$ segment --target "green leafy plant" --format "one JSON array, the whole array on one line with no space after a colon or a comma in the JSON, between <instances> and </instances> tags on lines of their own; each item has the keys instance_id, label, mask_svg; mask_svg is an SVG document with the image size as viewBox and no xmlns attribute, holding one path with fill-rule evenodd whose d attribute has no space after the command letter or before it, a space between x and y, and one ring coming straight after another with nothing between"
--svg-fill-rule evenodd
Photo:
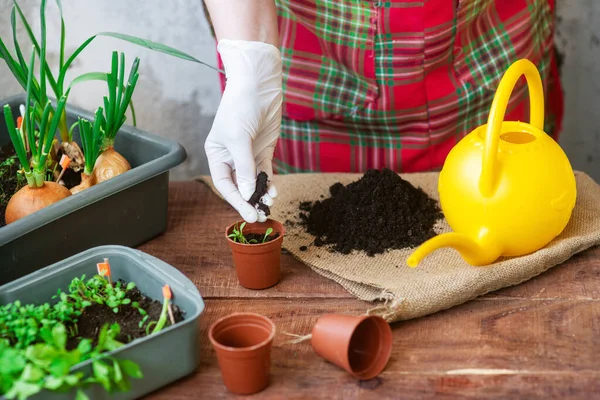
<instances>
[{"instance_id":1,"label":"green leafy plant","mask_svg":"<svg viewBox=\"0 0 600 400\"><path fill-rule=\"evenodd\" d=\"M106 352L121 348L124 344L116 339L121 333L119 324L106 324L101 327L94 346L90 338L78 339L77 325L78 319L86 308L95 304L105 306L114 312L118 312L121 306L129 304L143 316L140 326L149 318L147 312L126 296L136 286L132 281L126 284L119 281L111 284L97 274L88 279L85 275L72 279L66 292L59 290L53 298L56 302L53 306L47 303L39 305L24 304L18 301L0 307L0 395L4 395L9 399L25 399L44 390L59 392L76 391L77 399L88 399L84 392L89 385L96 384L100 385L109 393L130 390L130 378L142 378L143 375L138 365L130 361L107 356ZM90 360L92 367L92 374L86 377L82 372L72 373L72 368L81 363ZM152 333L157 332L163 328L167 317L162 315ZM168 308L168 300L163 311ZM69 344L73 339L77 342Z\"/></svg>"},{"instance_id":2,"label":"green leafy plant","mask_svg":"<svg viewBox=\"0 0 600 400\"><path fill-rule=\"evenodd\" d=\"M243 244L256 244L260 243L255 239L248 240L243 233L243 230L247 222L244 222L238 227L237 223L233 229L232 233L227 236L234 241ZM268 228L265 233L262 239L261 243L265 243L270 235L272 234L273 230L272 228Z\"/></svg>"},{"instance_id":3,"label":"green leafy plant","mask_svg":"<svg viewBox=\"0 0 600 400\"><path fill-rule=\"evenodd\" d=\"M57 324L51 328L42 328L41 333L43 341L21 349L12 348L7 340L0 340L0 389L8 399L25 399L44 390L59 392L67 392L76 388L76 399L89 399L83 390L92 384L101 384L108 393L130 390L130 378L142 378L143 375L138 365L128 360L120 360L113 357L105 357L103 353L117 349L124 345L115 339L120 332L119 326L106 324L101 328L96 346L88 339L81 340L74 350L67 350L67 330L63 324ZM86 377L82 372L72 373L70 369L87 360L92 362L92 375Z\"/></svg>"},{"instance_id":4,"label":"green leafy plant","mask_svg":"<svg viewBox=\"0 0 600 400\"><path fill-rule=\"evenodd\" d=\"M106 281L103 277L96 275L86 281L86 277L84 274L82 277L73 279L69 287L70 294L68 295L59 292L58 296L65 296L72 301L81 304L85 307L94 303L108 306L114 313L118 313L120 306L130 304L132 300L127 297L127 292L135 288L135 283L131 282L124 286L120 281L112 285ZM140 311L139 304L136 308Z\"/></svg>"}]
</instances>

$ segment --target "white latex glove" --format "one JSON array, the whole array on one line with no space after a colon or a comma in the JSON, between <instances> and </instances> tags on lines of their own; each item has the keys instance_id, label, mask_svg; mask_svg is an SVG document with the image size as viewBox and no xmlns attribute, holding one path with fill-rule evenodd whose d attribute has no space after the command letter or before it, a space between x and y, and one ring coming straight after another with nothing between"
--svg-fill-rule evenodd
<instances>
[{"instance_id":1,"label":"white latex glove","mask_svg":"<svg viewBox=\"0 0 600 400\"><path fill-rule=\"evenodd\" d=\"M205 143L205 149L214 185L221 194L238 212L246 222L263 222L267 219L263 212L250 205L248 201L256 189L256 178L259 172L264 171L271 180L273 175L272 160L275 146L280 133L282 113L282 64L280 51L274 46L267 43L224 39L219 42L218 47L226 74L226 86L211 130ZM269 206L273 205L273 199L278 195L274 185L269 184L267 195L263 196L262 202ZM235 171L237 186L232 177Z\"/></svg>"}]
</instances>

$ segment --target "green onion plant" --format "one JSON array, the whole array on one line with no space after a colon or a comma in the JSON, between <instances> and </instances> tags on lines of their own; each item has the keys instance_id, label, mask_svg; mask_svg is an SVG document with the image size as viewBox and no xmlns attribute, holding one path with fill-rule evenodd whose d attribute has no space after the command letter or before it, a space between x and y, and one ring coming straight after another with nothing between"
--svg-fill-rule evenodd
<instances>
[{"instance_id":1,"label":"green onion plant","mask_svg":"<svg viewBox=\"0 0 600 400\"><path fill-rule=\"evenodd\" d=\"M46 74L39 80L33 79L31 86L31 99L36 101L35 118L41 123L45 106L48 102L47 89L48 84L56 99L68 96L69 89L76 84L92 80L108 80L106 73L90 72L77 77L67 86L65 82L67 73L73 62L87 47L90 43L100 36L109 37L120 40L181 59L201 64L221 73L225 72L181 51L163 44L132 36L114 32L100 32L88 38L67 57L65 51L66 30L61 0L55 0L60 13L61 25L59 59L56 67L57 75L53 74L52 69L46 59L47 46L46 17L46 10L47 0L41 0L40 7L40 40L37 39L17 0L13 0L13 5L11 11L11 24L14 48L14 55L10 52L5 43L0 36L0 58L4 60L10 71L23 89L27 91L27 79L29 72L21 50L21 46L17 38L17 14L41 62L41 68ZM72 142L72 131L67 126L66 114L63 109L59 114L59 126L60 137L63 142ZM113 118L115 126L120 123L119 114L122 110L119 108L112 111L111 117ZM111 84L117 88L116 80ZM133 115L133 124L136 125L135 116ZM122 99L127 98L124 93ZM115 104L120 104L115 99Z\"/></svg>"},{"instance_id":2,"label":"green onion plant","mask_svg":"<svg viewBox=\"0 0 600 400\"><path fill-rule=\"evenodd\" d=\"M103 127L105 123L103 114L103 110L100 106L96 112L93 126L92 123L85 119L79 118L78 123L82 145L82 149L85 156L85 161L84 174L88 175L88 176L92 174L96 161L100 154L103 137Z\"/></svg>"},{"instance_id":3,"label":"green onion plant","mask_svg":"<svg viewBox=\"0 0 600 400\"><path fill-rule=\"evenodd\" d=\"M107 74L108 96L104 96L105 115L103 119L104 124L103 135L104 133L102 148L104 150L114 146L114 141L117 133L126 120L126 111L130 104L132 96L139 78L138 68L140 60L136 58L133 63L126 83L125 81L125 56L122 52L119 57L118 52L113 52L112 57L111 72ZM135 112L132 110L133 118L135 118Z\"/></svg>"},{"instance_id":4,"label":"green onion plant","mask_svg":"<svg viewBox=\"0 0 600 400\"><path fill-rule=\"evenodd\" d=\"M27 87L27 98L22 128L24 135L16 128L10 105L4 105L5 120L8 131L16 153L23 168L28 185L33 188L43 186L46 174L48 157L60 119L66 103L68 92L59 99L55 111L48 99L43 106L39 104L34 93L34 83L33 74L35 63L35 48L31 55L28 66ZM45 68L40 68L40 82L45 82ZM37 122L35 116L38 109L42 110L41 118Z\"/></svg>"}]
</instances>

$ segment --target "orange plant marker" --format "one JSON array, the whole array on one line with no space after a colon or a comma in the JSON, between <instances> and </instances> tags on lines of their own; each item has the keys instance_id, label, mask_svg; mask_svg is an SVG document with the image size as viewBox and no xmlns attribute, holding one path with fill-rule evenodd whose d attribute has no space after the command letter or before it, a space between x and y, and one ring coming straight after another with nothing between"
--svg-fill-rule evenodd
<instances>
[{"instance_id":1,"label":"orange plant marker","mask_svg":"<svg viewBox=\"0 0 600 400\"><path fill-rule=\"evenodd\" d=\"M97 266L98 274L102 276L106 276L110 284L112 285L112 283L110 265L107 258L105 258L103 263L97 263Z\"/></svg>"},{"instance_id":2,"label":"orange plant marker","mask_svg":"<svg viewBox=\"0 0 600 400\"><path fill-rule=\"evenodd\" d=\"M168 308L169 317L172 325L174 325L175 321L171 303L170 301L172 297L172 293L169 286L167 285L166 285L162 288L163 296L165 299L165 301L169 301Z\"/></svg>"},{"instance_id":3,"label":"orange plant marker","mask_svg":"<svg viewBox=\"0 0 600 400\"><path fill-rule=\"evenodd\" d=\"M56 182L59 182L64 174L67 168L69 167L71 160L69 157L64 154L63 154L60 159L59 163L62 169L57 179L56 178Z\"/></svg>"},{"instance_id":4,"label":"orange plant marker","mask_svg":"<svg viewBox=\"0 0 600 400\"><path fill-rule=\"evenodd\" d=\"M23 121L23 117L21 116L20 115L17 119L17 129L21 129L21 128Z\"/></svg>"},{"instance_id":5,"label":"orange plant marker","mask_svg":"<svg viewBox=\"0 0 600 400\"><path fill-rule=\"evenodd\" d=\"M68 168L70 164L71 160L67 155L63 154L61 157L60 161L60 165L62 168L64 170Z\"/></svg>"}]
</instances>

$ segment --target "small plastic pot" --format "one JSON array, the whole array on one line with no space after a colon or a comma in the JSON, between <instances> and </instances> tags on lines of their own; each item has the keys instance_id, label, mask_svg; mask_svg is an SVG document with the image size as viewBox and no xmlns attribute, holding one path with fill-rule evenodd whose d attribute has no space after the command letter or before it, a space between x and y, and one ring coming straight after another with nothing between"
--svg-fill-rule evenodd
<instances>
[{"instance_id":1,"label":"small plastic pot","mask_svg":"<svg viewBox=\"0 0 600 400\"><path fill-rule=\"evenodd\" d=\"M391 354L392 338L392 332L390 326L383 318L376 316L351 316L331 314L322 316L313 327L311 340L313 348L316 354L330 362L344 369L357 379L368 380L377 376L386 366Z\"/></svg>"},{"instance_id":2,"label":"small plastic pot","mask_svg":"<svg viewBox=\"0 0 600 400\"><path fill-rule=\"evenodd\" d=\"M227 227L225 235L232 252L233 259L239 283L244 287L250 289L265 289L276 285L280 279L281 246L285 232L284 226L280 223L274 220L269 219L263 223L254 223L245 225L243 231L244 234L254 233L264 235L268 228L272 228L274 232L270 235L279 234L277 238L266 243L254 244L242 244L234 241L228 237L233 231L234 227L239 226L245 221L239 221Z\"/></svg>"},{"instance_id":3,"label":"small plastic pot","mask_svg":"<svg viewBox=\"0 0 600 400\"><path fill-rule=\"evenodd\" d=\"M234 394L247 395L256 393L265 389L269 384L271 348L276 329L274 323L268 318L258 314L250 313L235 313L217 320L209 329L209 338L215 350L223 381L228 390Z\"/></svg>"}]
</instances>

